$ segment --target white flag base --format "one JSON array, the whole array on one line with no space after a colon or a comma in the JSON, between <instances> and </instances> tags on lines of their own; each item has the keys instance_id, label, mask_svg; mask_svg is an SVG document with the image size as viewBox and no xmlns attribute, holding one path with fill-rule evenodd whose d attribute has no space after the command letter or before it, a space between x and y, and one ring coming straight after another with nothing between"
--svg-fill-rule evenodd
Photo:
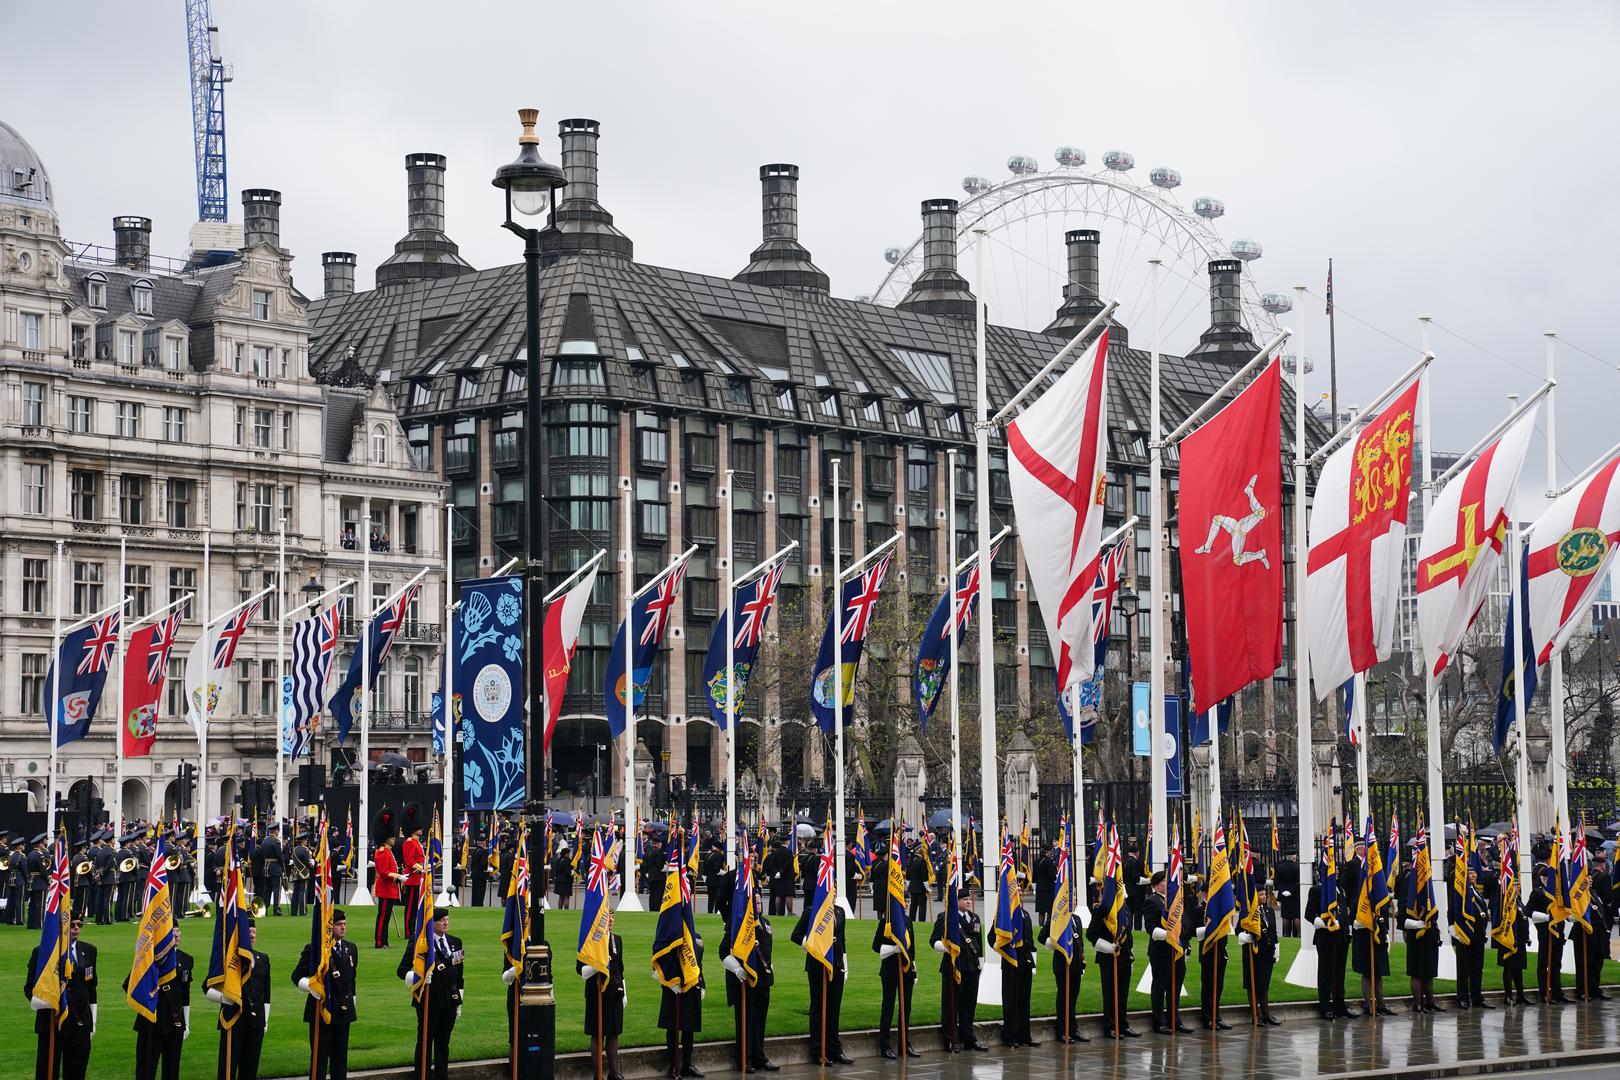
<instances>
[{"instance_id":1,"label":"white flag base","mask_svg":"<svg viewBox=\"0 0 1620 1080\"><path fill-rule=\"evenodd\" d=\"M845 914L847 918L854 918L854 912L848 900L841 892L837 897L835 903ZM981 1000L983 1000L982 995L981 991Z\"/></svg>"},{"instance_id":2,"label":"white flag base","mask_svg":"<svg viewBox=\"0 0 1620 1080\"><path fill-rule=\"evenodd\" d=\"M986 958L980 973L979 991L977 1000L980 1005L1000 1006L1002 1002L1000 972L1002 965L1000 954L991 949Z\"/></svg>"},{"instance_id":3,"label":"white flag base","mask_svg":"<svg viewBox=\"0 0 1620 1080\"><path fill-rule=\"evenodd\" d=\"M1436 975L1437 979L1455 980L1457 976L1457 969L1455 951L1449 944L1440 950L1437 966Z\"/></svg>"},{"instance_id":4,"label":"white flag base","mask_svg":"<svg viewBox=\"0 0 1620 1080\"><path fill-rule=\"evenodd\" d=\"M621 894L616 911L645 912L647 909L636 892Z\"/></svg>"},{"instance_id":5,"label":"white flag base","mask_svg":"<svg viewBox=\"0 0 1620 1080\"><path fill-rule=\"evenodd\" d=\"M1091 909L1088 907L1080 907L1077 913L1079 916L1082 928L1089 929L1092 919Z\"/></svg>"},{"instance_id":6,"label":"white flag base","mask_svg":"<svg viewBox=\"0 0 1620 1080\"><path fill-rule=\"evenodd\" d=\"M1302 946L1297 953L1285 977L1285 982L1290 985L1313 989L1317 988L1318 962L1318 954L1314 947L1308 948Z\"/></svg>"},{"instance_id":7,"label":"white flag base","mask_svg":"<svg viewBox=\"0 0 1620 1080\"><path fill-rule=\"evenodd\" d=\"M363 882L358 884L354 893L349 900L349 905L354 907L375 906L375 901Z\"/></svg>"},{"instance_id":8,"label":"white flag base","mask_svg":"<svg viewBox=\"0 0 1620 1080\"><path fill-rule=\"evenodd\" d=\"M1152 988L1152 972L1151 963L1136 987L1136 992L1142 994L1151 994ZM1191 996L1184 980L1179 997L1184 999Z\"/></svg>"},{"instance_id":9,"label":"white flag base","mask_svg":"<svg viewBox=\"0 0 1620 1080\"><path fill-rule=\"evenodd\" d=\"M207 904L212 902L212 898L208 890L200 884L191 893L190 902L198 904Z\"/></svg>"},{"instance_id":10,"label":"white flag base","mask_svg":"<svg viewBox=\"0 0 1620 1080\"><path fill-rule=\"evenodd\" d=\"M459 899L455 894L448 891L442 891L435 897L435 905L439 907L451 908L460 906Z\"/></svg>"}]
</instances>

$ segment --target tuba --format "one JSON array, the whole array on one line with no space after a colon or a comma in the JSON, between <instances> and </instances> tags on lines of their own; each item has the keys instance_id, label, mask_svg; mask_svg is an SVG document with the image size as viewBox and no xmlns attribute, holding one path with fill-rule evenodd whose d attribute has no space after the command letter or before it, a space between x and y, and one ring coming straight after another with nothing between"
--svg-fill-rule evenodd
<instances>
[{"instance_id":1,"label":"tuba","mask_svg":"<svg viewBox=\"0 0 1620 1080\"><path fill-rule=\"evenodd\" d=\"M180 866L182 861L181 856L177 853L170 853L165 860L166 869L172 872Z\"/></svg>"},{"instance_id":2,"label":"tuba","mask_svg":"<svg viewBox=\"0 0 1620 1080\"><path fill-rule=\"evenodd\" d=\"M74 877L85 877L91 874L92 866L90 860L85 859L74 865Z\"/></svg>"},{"instance_id":3,"label":"tuba","mask_svg":"<svg viewBox=\"0 0 1620 1080\"><path fill-rule=\"evenodd\" d=\"M137 859L133 857L128 857L121 861L119 865L119 869L121 873L132 873L136 871L138 863ZM82 865L88 866L88 862Z\"/></svg>"},{"instance_id":4,"label":"tuba","mask_svg":"<svg viewBox=\"0 0 1620 1080\"><path fill-rule=\"evenodd\" d=\"M266 910L266 906L263 900L258 897L253 897L249 908L254 919L258 919L264 917Z\"/></svg>"}]
</instances>

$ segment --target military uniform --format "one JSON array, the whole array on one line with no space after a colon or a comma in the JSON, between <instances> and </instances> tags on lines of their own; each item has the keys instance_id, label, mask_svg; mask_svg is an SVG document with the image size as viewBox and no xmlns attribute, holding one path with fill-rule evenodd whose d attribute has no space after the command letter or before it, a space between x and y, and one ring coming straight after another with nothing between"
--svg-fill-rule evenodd
<instances>
[{"instance_id":1,"label":"military uniform","mask_svg":"<svg viewBox=\"0 0 1620 1080\"><path fill-rule=\"evenodd\" d=\"M1330 1020L1353 1015L1345 1008L1344 989L1344 968L1346 945L1348 938L1342 913L1335 913L1337 928L1315 927L1313 934L1313 943L1318 954L1317 977L1319 1010L1323 1019ZM1323 916L1320 884L1310 886L1303 918L1313 924Z\"/></svg>"},{"instance_id":2,"label":"military uniform","mask_svg":"<svg viewBox=\"0 0 1620 1080\"><path fill-rule=\"evenodd\" d=\"M830 955L831 969L807 953L804 967L809 977L809 1039L812 1049L812 1059L822 1063L848 1064L852 1061L843 1052L840 1036L841 1003L847 971L845 914L835 903L833 907L833 940ZM806 903L792 934L793 943L802 945L808 935L813 914L812 906Z\"/></svg>"},{"instance_id":3,"label":"military uniform","mask_svg":"<svg viewBox=\"0 0 1620 1080\"><path fill-rule=\"evenodd\" d=\"M1037 964L1034 926L1027 911L1021 905L1012 913L1016 926L1013 956L1014 964L1004 961L1002 965L1003 1017L1001 1028L1001 1043L1007 1046L1037 1045L1032 1039L1030 1017L1034 972Z\"/></svg>"},{"instance_id":4,"label":"military uniform","mask_svg":"<svg viewBox=\"0 0 1620 1080\"><path fill-rule=\"evenodd\" d=\"M325 997L321 1000L310 994L305 1003L303 1019L310 1029L311 1052L314 1059L310 1073L312 1080L346 1080L350 1028L357 1017L355 999L358 959L358 948L346 938L333 943L325 979ZM292 981L308 994L307 980L314 974L318 965L311 951L311 945L306 943L292 975ZM329 1019L321 1017L323 1008Z\"/></svg>"},{"instance_id":5,"label":"military uniform","mask_svg":"<svg viewBox=\"0 0 1620 1080\"><path fill-rule=\"evenodd\" d=\"M414 1046L416 1075L431 1080L447 1080L451 1038L462 1001L465 957L461 940L450 933L439 935L435 927L428 930L436 936L434 964L428 974L428 987L423 1000L413 1001L418 1016ZM412 972L413 950L405 949L396 973L403 979ZM424 1067L424 1041L429 1063Z\"/></svg>"},{"instance_id":6,"label":"military uniform","mask_svg":"<svg viewBox=\"0 0 1620 1080\"><path fill-rule=\"evenodd\" d=\"M262 900L273 916L281 916L282 886L285 868L284 863L284 852L279 838L273 830L259 845L258 853L262 861L263 875L265 890Z\"/></svg>"},{"instance_id":7,"label":"military uniform","mask_svg":"<svg viewBox=\"0 0 1620 1080\"><path fill-rule=\"evenodd\" d=\"M66 1017L59 1023L53 1007L34 1011L34 1027L37 1039L36 1064L36 1080L44 1080L48 1074L62 1080L85 1080L91 1049L91 1038L95 1030L98 982L96 946L82 941L69 942L67 960L72 969L67 979L65 998ZM32 1001L40 951L36 945L30 954L23 989L24 999ZM50 1061L54 1027L55 1062Z\"/></svg>"},{"instance_id":8,"label":"military uniform","mask_svg":"<svg viewBox=\"0 0 1620 1080\"><path fill-rule=\"evenodd\" d=\"M880 955L880 979L882 987L882 996L880 1016L880 1051L885 1058L897 1056L890 1043L891 1024L897 1017L900 1031L900 1042L908 1056L921 1056L911 1041L910 1024L916 978L915 932L912 936L912 963L904 973L904 984L902 988L901 962L898 954L898 947L887 938L888 920L886 914L880 913L871 950Z\"/></svg>"},{"instance_id":9,"label":"military uniform","mask_svg":"<svg viewBox=\"0 0 1620 1080\"><path fill-rule=\"evenodd\" d=\"M194 957L178 948L176 954L175 977L159 987L153 1019L149 1020L137 1013L133 1026L136 1033L136 1080L157 1080L161 1073L161 1080L178 1080L183 1044L189 1033L190 998L194 972ZM128 991L129 981L127 976L123 986Z\"/></svg>"},{"instance_id":10,"label":"military uniform","mask_svg":"<svg viewBox=\"0 0 1620 1080\"><path fill-rule=\"evenodd\" d=\"M1527 914L1537 933L1538 951L1536 963L1538 987L1542 1004L1567 1002L1561 984L1561 960L1565 937L1564 924L1550 922L1549 911L1552 899L1550 867L1542 865L1537 868L1536 879L1537 887L1532 890L1527 908Z\"/></svg>"},{"instance_id":11,"label":"military uniform","mask_svg":"<svg viewBox=\"0 0 1620 1080\"><path fill-rule=\"evenodd\" d=\"M288 869L289 885L288 890L291 912L294 917L302 916L308 914L309 886L313 883L314 859L301 833L296 840L290 854Z\"/></svg>"},{"instance_id":12,"label":"military uniform","mask_svg":"<svg viewBox=\"0 0 1620 1080\"><path fill-rule=\"evenodd\" d=\"M29 857L23 837L19 836L12 841L9 856L7 899L5 922L12 925L23 925L27 917L28 899L28 865Z\"/></svg>"},{"instance_id":13,"label":"military uniform","mask_svg":"<svg viewBox=\"0 0 1620 1080\"><path fill-rule=\"evenodd\" d=\"M252 959L244 973L241 1008L223 1002L218 1023L220 1033L217 1074L218 1080L256 1080L271 1001L271 970L269 956L255 949L251 951ZM209 990L210 1000L217 1000L217 991Z\"/></svg>"},{"instance_id":14,"label":"military uniform","mask_svg":"<svg viewBox=\"0 0 1620 1080\"><path fill-rule=\"evenodd\" d=\"M960 925L961 947L954 964L944 945L945 925L949 912L943 912L936 917L930 937L931 946L943 953L941 964L942 1033L945 1037L946 1049L954 1052L963 1046L985 1051L986 1046L977 1039L974 1028L979 982L983 965L984 949L983 923L974 911L961 911L958 916Z\"/></svg>"},{"instance_id":15,"label":"military uniform","mask_svg":"<svg viewBox=\"0 0 1620 1080\"><path fill-rule=\"evenodd\" d=\"M44 848L45 837L41 836L36 838L32 849L27 856L26 863L28 890L27 927L32 930L41 930L47 879L47 860Z\"/></svg>"}]
</instances>

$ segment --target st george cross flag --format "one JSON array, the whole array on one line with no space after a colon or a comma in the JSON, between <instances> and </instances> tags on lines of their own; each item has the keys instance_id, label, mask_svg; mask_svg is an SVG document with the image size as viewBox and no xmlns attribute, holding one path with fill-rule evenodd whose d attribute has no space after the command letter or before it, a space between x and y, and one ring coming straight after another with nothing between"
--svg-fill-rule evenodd
<instances>
[{"instance_id":1,"label":"st george cross flag","mask_svg":"<svg viewBox=\"0 0 1620 1080\"><path fill-rule=\"evenodd\" d=\"M293 625L291 670L284 687L284 710L282 732L283 751L296 760L306 752L313 740L315 720L322 710L339 640L339 623L344 603L342 599L326 610Z\"/></svg>"},{"instance_id":2,"label":"st george cross flag","mask_svg":"<svg viewBox=\"0 0 1620 1080\"><path fill-rule=\"evenodd\" d=\"M811 707L818 724L824 732L833 733L837 720L834 661L840 664L842 701L845 725L849 724L859 663L872 620L892 558L892 548L841 587L840 635L834 648L834 617L830 614L816 662L811 690Z\"/></svg>"},{"instance_id":3,"label":"st george cross flag","mask_svg":"<svg viewBox=\"0 0 1620 1080\"><path fill-rule=\"evenodd\" d=\"M978 605L980 590L980 561L976 556L972 565L957 575L953 590L941 596L923 632L912 674L913 694L921 730L926 731L927 724L936 710L951 672L952 611L958 648ZM997 549L993 548L990 557L992 564Z\"/></svg>"},{"instance_id":4,"label":"st george cross flag","mask_svg":"<svg viewBox=\"0 0 1620 1080\"><path fill-rule=\"evenodd\" d=\"M1180 550L1189 659L1198 676L1193 712L1200 713L1254 682L1271 676L1282 662L1283 576L1281 493L1281 362L1274 359L1255 381L1182 442L1179 506Z\"/></svg>"},{"instance_id":5,"label":"st george cross flag","mask_svg":"<svg viewBox=\"0 0 1620 1080\"><path fill-rule=\"evenodd\" d=\"M783 563L779 562L736 591L727 616L718 620L713 629L703 671L703 690L708 701L711 715L721 730L727 730L728 642L728 626L730 631L732 670L729 674L734 687L731 693L733 711L740 716L743 711L748 681L783 574Z\"/></svg>"},{"instance_id":6,"label":"st george cross flag","mask_svg":"<svg viewBox=\"0 0 1620 1080\"><path fill-rule=\"evenodd\" d=\"M48 707L47 719L55 718L57 745L63 745L85 736L93 719L108 678L112 655L118 643L121 613L115 612L99 618L63 637L57 659L48 672L45 685L47 702L58 688L59 698L54 707Z\"/></svg>"},{"instance_id":7,"label":"st george cross flag","mask_svg":"<svg viewBox=\"0 0 1620 1080\"><path fill-rule=\"evenodd\" d=\"M1058 683L1063 688L1090 677L1094 669L1092 589L1098 568L1106 478L1107 363L1108 335L1105 330L1087 353L1007 427L1010 485L1029 576L1057 659Z\"/></svg>"},{"instance_id":8,"label":"st george cross flag","mask_svg":"<svg viewBox=\"0 0 1620 1080\"><path fill-rule=\"evenodd\" d=\"M545 613L543 629L543 656L544 690L547 716L544 731L544 748L548 753L562 705L580 628L600 564L587 572L561 597L550 604Z\"/></svg>"},{"instance_id":9,"label":"st george cross flag","mask_svg":"<svg viewBox=\"0 0 1620 1080\"><path fill-rule=\"evenodd\" d=\"M338 727L338 741L340 745L344 742L361 708L361 690L366 653L370 654L369 669L371 688L375 687L381 675L384 662L393 644L406 623L410 607L419 589L419 584L412 583L381 611L368 621L363 634L365 647L356 646L346 676L328 703Z\"/></svg>"},{"instance_id":10,"label":"st george cross flag","mask_svg":"<svg viewBox=\"0 0 1620 1080\"><path fill-rule=\"evenodd\" d=\"M184 610L177 608L169 615L137 631L129 637L123 672L124 715L121 727L122 753L127 757L149 756L157 733L157 721L170 654L174 646Z\"/></svg>"},{"instance_id":11,"label":"st george cross flag","mask_svg":"<svg viewBox=\"0 0 1620 1080\"><path fill-rule=\"evenodd\" d=\"M1317 487L1310 519L1305 613L1311 672L1319 699L1325 699L1355 673L1367 670L1390 655L1396 619L1408 512L1416 409L1421 380L1416 381L1326 460Z\"/></svg>"},{"instance_id":12,"label":"st george cross flag","mask_svg":"<svg viewBox=\"0 0 1620 1080\"><path fill-rule=\"evenodd\" d=\"M261 602L255 600L217 624L206 629L189 651L185 672L186 696L189 719L196 734L202 737L223 692L224 684L234 662L236 650L258 612Z\"/></svg>"},{"instance_id":13,"label":"st george cross flag","mask_svg":"<svg viewBox=\"0 0 1620 1080\"><path fill-rule=\"evenodd\" d=\"M605 680L606 711L612 736L617 739L625 730L626 706L633 688L635 706L639 709L644 702L651 682L655 659L679 596L687 563L683 556L674 564L657 584L638 597L632 606L631 617L622 623L614 640ZM634 641L629 647L631 675L626 673L627 627L634 632Z\"/></svg>"},{"instance_id":14,"label":"st george cross flag","mask_svg":"<svg viewBox=\"0 0 1620 1080\"><path fill-rule=\"evenodd\" d=\"M1558 497L1538 520L1526 540L1526 570L1530 629L1528 653L1535 664L1546 663L1557 649L1562 648L1579 626L1587 625L1584 618L1608 574L1620 542L1620 484L1615 483L1620 457L1608 460L1589 477Z\"/></svg>"},{"instance_id":15,"label":"st george cross flag","mask_svg":"<svg viewBox=\"0 0 1620 1080\"><path fill-rule=\"evenodd\" d=\"M1446 484L1425 516L1425 526L1419 546L1416 577L1417 613L1425 658L1433 675L1438 676L1448 664L1494 581L1503 558L1512 504L1538 411L1533 408Z\"/></svg>"}]
</instances>

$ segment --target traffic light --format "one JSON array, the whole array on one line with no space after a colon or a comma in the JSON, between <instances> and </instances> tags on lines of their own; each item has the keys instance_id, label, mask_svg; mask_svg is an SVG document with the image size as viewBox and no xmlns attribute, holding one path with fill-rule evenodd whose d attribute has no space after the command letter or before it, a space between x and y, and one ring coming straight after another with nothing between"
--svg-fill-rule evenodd
<instances>
[{"instance_id":1,"label":"traffic light","mask_svg":"<svg viewBox=\"0 0 1620 1080\"><path fill-rule=\"evenodd\" d=\"M181 763L179 767L179 809L183 811L191 809L193 805L193 796L196 779L196 767L190 763Z\"/></svg>"}]
</instances>

